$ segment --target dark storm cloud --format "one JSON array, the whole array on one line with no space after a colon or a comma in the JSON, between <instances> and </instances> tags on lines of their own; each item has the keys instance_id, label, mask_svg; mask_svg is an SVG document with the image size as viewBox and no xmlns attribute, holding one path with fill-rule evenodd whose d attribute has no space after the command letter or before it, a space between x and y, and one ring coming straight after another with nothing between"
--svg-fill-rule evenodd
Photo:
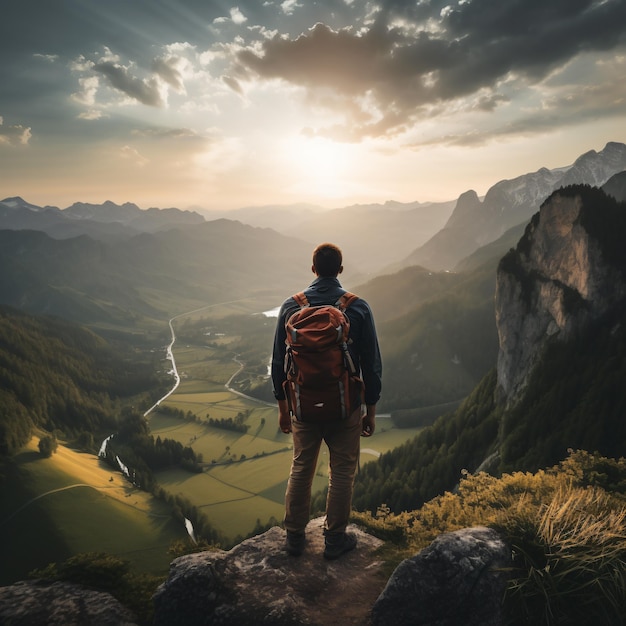
<instances>
[{"instance_id":1,"label":"dark storm cloud","mask_svg":"<svg viewBox=\"0 0 626 626\"><path fill-rule=\"evenodd\" d=\"M513 79L531 84L541 81L553 70L563 66L582 52L607 51L626 43L626 2L622 0L473 0L455 3L387 0L366 30L336 29L321 23L295 39L279 35L262 43L262 48L241 51L238 56L240 76L251 73L263 79L282 79L313 91L320 88L332 89L338 96L337 105L345 106L345 99L358 97L370 100L371 120L359 125L358 135L393 134L417 118L429 115L429 109L458 99L487 91L477 109L488 110L507 99L498 93L500 81Z\"/></svg>"},{"instance_id":2,"label":"dark storm cloud","mask_svg":"<svg viewBox=\"0 0 626 626\"><path fill-rule=\"evenodd\" d=\"M442 93L451 97L466 90L470 91L480 86L488 86L511 71L537 80L544 77L553 69L565 63L581 52L610 49L626 42L626 2L622 0L610 0L603 2L583 0L515 0L504 2L493 0L482 0L478 2L469 2L446 12L442 22L450 41L458 41L465 60L442 75Z\"/></svg>"}]
</instances>

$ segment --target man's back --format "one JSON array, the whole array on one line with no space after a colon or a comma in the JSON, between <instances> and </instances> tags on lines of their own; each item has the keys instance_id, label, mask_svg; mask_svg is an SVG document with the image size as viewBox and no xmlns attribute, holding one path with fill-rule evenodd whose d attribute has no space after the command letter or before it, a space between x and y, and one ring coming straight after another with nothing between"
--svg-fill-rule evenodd
<instances>
[{"instance_id":1,"label":"man's back","mask_svg":"<svg viewBox=\"0 0 626 626\"><path fill-rule=\"evenodd\" d=\"M353 410L343 418L339 411L334 411L323 421L308 421L300 418L285 396L283 384L287 378L284 365L287 351L285 321L301 306L292 296L284 302L280 310L275 333L272 363L272 379L275 396L278 402L279 426L283 433L293 435L293 458L285 498L284 526L287 532L286 549L290 555L297 556L304 551L306 544L306 527L309 521L311 490L321 444L325 441L329 452L329 482L324 529L325 541L324 558L335 559L355 548L356 538L353 533L346 532L350 514L353 485L360 452L360 437L374 434L376 406L380 394L382 367L373 319L369 305L363 299L357 299L345 310L350 323L348 348L357 369L365 383L365 415L359 410ZM309 306L334 305L345 292L337 277L343 271L341 250L336 246L328 243L319 245L314 251L312 269L317 278L304 292Z\"/></svg>"},{"instance_id":2,"label":"man's back","mask_svg":"<svg viewBox=\"0 0 626 626\"><path fill-rule=\"evenodd\" d=\"M358 298L345 311L350 323L350 342L348 347L357 371L361 373L365 386L365 404L376 404L380 395L381 387L381 359L371 309L365 300ZM281 392L283 383L286 378L284 368L286 345L286 337L285 324L289 317L300 308L294 297L289 297L280 308L276 329L272 365L272 379L275 397L279 399L285 397ZM336 303L346 291L336 277L318 277L304 292L310 306L316 306Z\"/></svg>"}]
</instances>

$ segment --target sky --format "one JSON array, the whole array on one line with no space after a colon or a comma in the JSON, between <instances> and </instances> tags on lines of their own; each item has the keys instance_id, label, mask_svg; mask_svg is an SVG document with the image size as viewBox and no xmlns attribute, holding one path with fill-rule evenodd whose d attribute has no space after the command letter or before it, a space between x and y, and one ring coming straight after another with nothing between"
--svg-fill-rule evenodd
<instances>
[{"instance_id":1,"label":"sky","mask_svg":"<svg viewBox=\"0 0 626 626\"><path fill-rule=\"evenodd\" d=\"M626 0L281 0L8 0L2 3L0 23L0 198L19 196L34 204L64 208L75 202L133 202L141 207L218 209L303 203L335 208L357 203L448 201L471 189L482 196L493 183L540 169L567 166L587 150L601 150L608 141L626 141Z\"/></svg>"}]
</instances>

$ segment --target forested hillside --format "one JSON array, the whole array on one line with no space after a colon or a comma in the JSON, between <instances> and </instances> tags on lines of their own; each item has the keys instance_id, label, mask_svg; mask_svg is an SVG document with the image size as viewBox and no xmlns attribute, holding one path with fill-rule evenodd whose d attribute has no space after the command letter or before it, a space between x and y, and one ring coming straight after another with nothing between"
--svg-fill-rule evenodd
<instances>
[{"instance_id":1,"label":"forested hillside","mask_svg":"<svg viewBox=\"0 0 626 626\"><path fill-rule=\"evenodd\" d=\"M91 331L58 319L31 316L2 306L0 310L0 454L4 456L13 454L28 440L35 428L50 432L59 429L69 438L83 438L93 441L94 434L115 429L124 401L156 398L162 383L156 373L157 365L151 353L140 354L118 346L113 347Z\"/></svg>"},{"instance_id":2,"label":"forested hillside","mask_svg":"<svg viewBox=\"0 0 626 626\"><path fill-rule=\"evenodd\" d=\"M441 417L421 434L401 447L383 455L378 462L365 464L356 480L354 504L357 509L374 511L384 502L395 512L415 509L442 492L453 488L460 481L462 469L474 473L490 455L497 453L501 457L489 468L497 474L501 471L533 471L555 464L566 457L569 449L586 449L617 458L623 456L626 445L626 397L623 384L626 377L626 310L617 317L603 320L586 335L571 343L553 345L535 372L529 386L531 390L515 408L507 412L494 402L496 382L495 369L489 373L456 412ZM497 435L502 430L501 444Z\"/></svg>"},{"instance_id":3,"label":"forested hillside","mask_svg":"<svg viewBox=\"0 0 626 626\"><path fill-rule=\"evenodd\" d=\"M432 272L418 267L408 268L396 274L377 278L355 290L370 303L375 313L384 366L384 388L380 410L405 411L460 401L467 396L484 375L495 365L498 347L493 300L495 288L495 273L499 257L494 257L477 268L464 273Z\"/></svg>"},{"instance_id":4,"label":"forested hillside","mask_svg":"<svg viewBox=\"0 0 626 626\"><path fill-rule=\"evenodd\" d=\"M279 303L281 298L299 289L310 276L311 247L267 229L253 228L234 221L221 220L153 234L143 233L122 242L106 243L83 236L57 241L42 232L0 230L0 303L34 314L56 315L81 324L127 331L145 328L149 324L162 324L173 315L211 304L237 299L259 300L259 306L268 308Z\"/></svg>"}]
</instances>

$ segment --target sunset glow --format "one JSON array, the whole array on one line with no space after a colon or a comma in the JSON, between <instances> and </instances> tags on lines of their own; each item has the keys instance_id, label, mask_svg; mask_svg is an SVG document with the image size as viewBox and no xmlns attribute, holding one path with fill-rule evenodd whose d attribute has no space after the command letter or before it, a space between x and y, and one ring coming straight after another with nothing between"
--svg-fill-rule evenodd
<instances>
[{"instance_id":1,"label":"sunset glow","mask_svg":"<svg viewBox=\"0 0 626 626\"><path fill-rule=\"evenodd\" d=\"M622 0L589 0L581 4L560 0L501 3L494 0L410 2L334 0L313 3L246 0L233 5L192 0L117 0L80 2L38 0L9 4L0 26L2 92L0 96L0 196L20 195L34 203L64 207L74 202L133 201L144 208L168 206L218 208L308 202L330 207L377 201L451 200L471 188L482 194L495 182L540 169L567 166L584 151L601 149L609 141L625 141L626 6Z\"/></svg>"}]
</instances>

